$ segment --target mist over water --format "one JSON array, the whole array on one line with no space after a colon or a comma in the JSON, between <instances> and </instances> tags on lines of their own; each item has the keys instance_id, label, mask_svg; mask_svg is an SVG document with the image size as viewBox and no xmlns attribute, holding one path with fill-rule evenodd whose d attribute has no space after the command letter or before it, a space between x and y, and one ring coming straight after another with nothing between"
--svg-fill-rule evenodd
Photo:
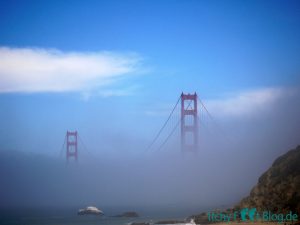
<instances>
[{"instance_id":1,"label":"mist over water","mask_svg":"<svg viewBox=\"0 0 300 225\"><path fill-rule=\"evenodd\" d=\"M260 176L272 163L275 158L299 144L299 120L300 106L299 95L296 91L291 97L282 98L263 110L247 115L230 117L230 116L219 115L217 111L213 111L215 121L200 117L199 149L196 154L190 153L182 154L180 147L179 128L162 150L158 151L156 146L146 151L147 142L142 140L150 139L148 133L123 134L108 130L105 139L89 141L89 134L86 129L78 134L85 138L85 146L80 145L78 164L71 159L66 163L64 147L59 157L59 149L54 149L50 146L45 146L39 151L1 149L0 154L0 205L1 209L18 208L58 208L70 209L74 212L89 205L94 205L111 215L130 210L141 212L145 215L159 213L188 216L209 209L233 206L243 197L247 195ZM103 148L109 145L113 146L113 150Z\"/></svg>"},{"instance_id":2,"label":"mist over water","mask_svg":"<svg viewBox=\"0 0 300 225\"><path fill-rule=\"evenodd\" d=\"M88 225L127 224L134 219L111 217L130 211L137 212L141 216L134 221L156 221L162 219L180 219L209 210L234 206L249 193L260 177L272 164L276 158L300 144L300 1L295 0L281 1L77 1L2 1L0 3L0 224L23 225ZM183 94L197 94L197 117L199 132L199 145L196 152L186 152L181 149L181 116L184 110L196 107L191 101L181 102ZM78 163L71 159L66 163L66 131L78 131ZM78 210L88 206L96 206L104 212L103 216L77 216ZM196 119L188 114L184 119L191 126ZM191 135L187 139L192 143Z\"/></svg>"}]
</instances>

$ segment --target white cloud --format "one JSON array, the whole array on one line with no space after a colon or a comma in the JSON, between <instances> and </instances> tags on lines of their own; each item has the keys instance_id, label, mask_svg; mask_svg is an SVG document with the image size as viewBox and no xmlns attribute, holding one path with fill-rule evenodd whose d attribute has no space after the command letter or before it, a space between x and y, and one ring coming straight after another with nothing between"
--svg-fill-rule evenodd
<instances>
[{"instance_id":1,"label":"white cloud","mask_svg":"<svg viewBox=\"0 0 300 225\"><path fill-rule=\"evenodd\" d=\"M108 87L120 78L127 77L140 71L140 66L141 59L138 55L133 53L129 54L120 54L112 52L64 52L53 49L29 48L16 48L0 47L0 92L4 93L15 92L57 92L76 91L88 93L96 89L98 91L105 88L106 92Z\"/></svg>"},{"instance_id":2,"label":"white cloud","mask_svg":"<svg viewBox=\"0 0 300 225\"><path fill-rule=\"evenodd\" d=\"M204 101L206 105L208 109L212 114L226 116L239 116L252 115L263 111L269 109L273 105L280 99L288 96L294 93L294 90L285 88L264 88L260 89L242 92L227 98L223 99L216 99Z\"/></svg>"},{"instance_id":3,"label":"white cloud","mask_svg":"<svg viewBox=\"0 0 300 225\"><path fill-rule=\"evenodd\" d=\"M244 91L237 93L232 93L228 96L228 93L223 95L228 97L214 99L201 99L212 116L225 117L233 117L244 116L258 114L272 108L272 106L280 101L281 99L297 95L299 89L289 88L276 88L264 88ZM171 104L161 104L158 106L154 107L154 110L148 110L144 113L149 116L168 116L174 106L175 103ZM175 111L176 115L180 115L180 103ZM205 111L200 103L198 105L198 111Z\"/></svg>"},{"instance_id":4,"label":"white cloud","mask_svg":"<svg viewBox=\"0 0 300 225\"><path fill-rule=\"evenodd\" d=\"M112 97L125 96L129 96L134 94L139 88L139 86L137 85L131 85L131 86L120 88L122 87L113 87L113 86L108 88L104 87L97 91L92 92L90 91L85 91L81 93L81 100L87 101L92 97L98 96L106 98L107 97Z\"/></svg>"}]
</instances>

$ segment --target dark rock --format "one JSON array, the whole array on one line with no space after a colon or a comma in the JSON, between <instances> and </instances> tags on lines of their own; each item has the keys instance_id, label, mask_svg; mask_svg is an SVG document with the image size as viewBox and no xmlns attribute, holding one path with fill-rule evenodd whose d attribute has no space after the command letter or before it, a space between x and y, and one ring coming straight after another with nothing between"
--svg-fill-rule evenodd
<instances>
[{"instance_id":1,"label":"dark rock","mask_svg":"<svg viewBox=\"0 0 300 225\"><path fill-rule=\"evenodd\" d=\"M102 211L97 208L93 206L88 206L90 207L86 207L85 209L80 209L77 214L80 215L102 215L103 213Z\"/></svg>"},{"instance_id":2,"label":"dark rock","mask_svg":"<svg viewBox=\"0 0 300 225\"><path fill-rule=\"evenodd\" d=\"M195 223L198 224L208 224L213 223L209 221L208 218L207 213L205 212L203 212L201 213L200 214L191 216L190 218L194 219Z\"/></svg>"},{"instance_id":3,"label":"dark rock","mask_svg":"<svg viewBox=\"0 0 300 225\"><path fill-rule=\"evenodd\" d=\"M257 185L251 190L250 195L241 200L241 202L231 209L227 209L224 213L230 214L243 208L257 208L258 211L271 211L275 213L287 213L291 211L296 214L300 215L300 145L297 148L289 151L276 159L270 168L259 177ZM203 213L191 216L197 224L208 224L213 222L208 221L207 213L203 212ZM239 213L237 218L239 221Z\"/></svg>"},{"instance_id":4,"label":"dark rock","mask_svg":"<svg viewBox=\"0 0 300 225\"><path fill-rule=\"evenodd\" d=\"M295 213L300 214L300 145L295 149L291 150L285 154L277 158L269 169L259 178L256 186L251 190L250 195L243 199L236 207L237 208L256 207L258 211L265 210L269 210L273 212L286 212L291 211Z\"/></svg>"}]
</instances>

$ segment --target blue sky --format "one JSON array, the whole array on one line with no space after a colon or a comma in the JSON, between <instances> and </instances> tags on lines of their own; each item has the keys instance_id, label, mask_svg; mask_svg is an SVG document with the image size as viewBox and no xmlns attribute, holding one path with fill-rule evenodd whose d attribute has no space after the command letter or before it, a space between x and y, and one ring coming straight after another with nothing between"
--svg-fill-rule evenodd
<instances>
[{"instance_id":1,"label":"blue sky","mask_svg":"<svg viewBox=\"0 0 300 225\"><path fill-rule=\"evenodd\" d=\"M300 135L300 1L265 1L259 0L221 1L167 1L150 0L128 1L26 1L0 0L0 180L4 185L0 192L3 206L79 204L83 207L87 205L136 205L159 204L190 209L193 205L217 208L221 205L231 205L248 194L260 175L268 168L277 157L299 145ZM192 93L196 91L213 117L214 121L199 107L200 129L198 154L180 156L179 128L159 152L157 148L179 120L179 107L162 133L161 137L145 155L146 150L172 109L182 91ZM77 130L86 147L79 141L79 166L74 170L66 170L64 154L59 158L67 130Z\"/></svg>"},{"instance_id":2,"label":"blue sky","mask_svg":"<svg viewBox=\"0 0 300 225\"><path fill-rule=\"evenodd\" d=\"M66 129L78 129L86 140L94 149L97 145L97 138L107 139L106 135L137 141L142 145L149 142L167 114L163 113L158 116L148 116L160 112L169 111L181 92L196 92L214 109L232 107L231 103L240 104L240 108L255 108L262 103L268 103L278 98L278 94L298 87L300 80L300 1L0 1L0 42L2 61L0 68L0 95L1 113L0 144L2 148L42 151L47 144L47 152L52 152L60 146ZM247 100L253 96L264 100L250 102L248 106L244 107L243 99ZM227 99L220 106L220 99Z\"/></svg>"}]
</instances>

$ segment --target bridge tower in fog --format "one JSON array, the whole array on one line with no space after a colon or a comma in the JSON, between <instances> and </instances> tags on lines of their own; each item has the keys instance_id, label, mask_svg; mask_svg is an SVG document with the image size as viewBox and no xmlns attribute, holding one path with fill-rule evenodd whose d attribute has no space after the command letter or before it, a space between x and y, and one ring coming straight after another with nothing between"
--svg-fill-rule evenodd
<instances>
[{"instance_id":1,"label":"bridge tower in fog","mask_svg":"<svg viewBox=\"0 0 300 225\"><path fill-rule=\"evenodd\" d=\"M197 96L196 92L193 94L186 94L182 93L181 96L181 148L182 152L188 152L186 151L196 152L198 148L198 119L197 100Z\"/></svg>"},{"instance_id":2,"label":"bridge tower in fog","mask_svg":"<svg viewBox=\"0 0 300 225\"><path fill-rule=\"evenodd\" d=\"M70 158L74 158L77 163L78 157L78 135L77 131L67 131L66 136L66 156L67 162L68 162Z\"/></svg>"}]
</instances>

